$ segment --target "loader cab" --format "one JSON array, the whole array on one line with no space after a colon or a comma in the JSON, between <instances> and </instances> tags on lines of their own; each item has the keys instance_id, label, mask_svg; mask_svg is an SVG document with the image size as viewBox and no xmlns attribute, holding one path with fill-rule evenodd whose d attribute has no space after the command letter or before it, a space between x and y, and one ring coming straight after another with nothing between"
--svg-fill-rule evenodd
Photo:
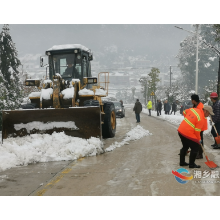
<instances>
[{"instance_id":1,"label":"loader cab","mask_svg":"<svg viewBox=\"0 0 220 220\"><path fill-rule=\"evenodd\" d=\"M90 62L92 59L92 55L91 51L87 48L81 45L77 44L78 45L62 45L54 46L50 49L46 51L46 55L48 56L49 70L49 75L51 80L54 78L52 77L58 73L59 73L64 80L66 80L70 81L73 79L79 79L82 85L83 85L83 77L91 77L91 66Z\"/></svg>"}]
</instances>

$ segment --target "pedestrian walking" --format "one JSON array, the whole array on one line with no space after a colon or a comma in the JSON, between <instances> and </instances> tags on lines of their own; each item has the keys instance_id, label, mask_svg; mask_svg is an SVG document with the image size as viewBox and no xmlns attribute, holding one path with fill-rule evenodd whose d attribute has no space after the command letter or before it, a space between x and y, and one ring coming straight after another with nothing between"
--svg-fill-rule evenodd
<instances>
[{"instance_id":1,"label":"pedestrian walking","mask_svg":"<svg viewBox=\"0 0 220 220\"><path fill-rule=\"evenodd\" d=\"M196 108L202 110L204 106L202 102L200 100L198 95L197 94L193 94L191 97L191 101L193 105L193 108ZM203 133L204 131L208 129L207 119L205 119L204 125L202 129L201 130L200 134L201 140L202 145L204 146ZM196 159L202 159L203 157L203 151L201 147L200 146ZM185 110L183 113L184 116L185 112Z\"/></svg>"},{"instance_id":2,"label":"pedestrian walking","mask_svg":"<svg viewBox=\"0 0 220 220\"><path fill-rule=\"evenodd\" d=\"M192 108L185 110L186 112L184 120L181 123L178 129L178 133L180 137L183 146L181 150L180 151L180 166L188 166L189 164L189 168L200 168L201 166L195 164L195 160L200 147L201 147L201 139L200 132L204 125L205 119L206 116L207 118L210 114L214 116L211 106L204 106L202 110L197 108ZM189 163L185 163L185 156L189 148L191 149L190 155L189 158Z\"/></svg>"},{"instance_id":3,"label":"pedestrian walking","mask_svg":"<svg viewBox=\"0 0 220 220\"><path fill-rule=\"evenodd\" d=\"M174 101L172 105L172 108L171 115L173 111L175 116L175 112L177 111L177 101L178 100Z\"/></svg>"},{"instance_id":4,"label":"pedestrian walking","mask_svg":"<svg viewBox=\"0 0 220 220\"><path fill-rule=\"evenodd\" d=\"M123 106L123 102L124 101L120 100L122 106Z\"/></svg>"},{"instance_id":5,"label":"pedestrian walking","mask_svg":"<svg viewBox=\"0 0 220 220\"><path fill-rule=\"evenodd\" d=\"M157 112L157 116L161 115L162 105L161 100L158 100L157 109L156 108Z\"/></svg>"},{"instance_id":6,"label":"pedestrian walking","mask_svg":"<svg viewBox=\"0 0 220 220\"><path fill-rule=\"evenodd\" d=\"M214 128L215 125L216 129L219 135L220 133L220 101L218 99L218 94L216 92L212 92L210 95L210 98L213 103L213 106L212 106L214 114L216 115L212 116L212 121L214 122L214 126L213 125L211 131L211 132L214 138L218 136L217 135ZM212 149L218 149L220 148L216 142L215 140L215 143L212 145L210 145L214 148Z\"/></svg>"},{"instance_id":7,"label":"pedestrian walking","mask_svg":"<svg viewBox=\"0 0 220 220\"><path fill-rule=\"evenodd\" d=\"M165 114L168 114L168 116L171 109L171 107L167 99L164 104L164 108Z\"/></svg>"},{"instance_id":8,"label":"pedestrian walking","mask_svg":"<svg viewBox=\"0 0 220 220\"><path fill-rule=\"evenodd\" d=\"M149 116L151 116L152 104L151 100L148 100L147 107L147 108L149 112Z\"/></svg>"},{"instance_id":9,"label":"pedestrian walking","mask_svg":"<svg viewBox=\"0 0 220 220\"><path fill-rule=\"evenodd\" d=\"M133 109L133 111L135 111L136 118L137 122L135 123L140 123L140 114L142 110L142 105L139 101L139 99L137 99Z\"/></svg>"}]
</instances>

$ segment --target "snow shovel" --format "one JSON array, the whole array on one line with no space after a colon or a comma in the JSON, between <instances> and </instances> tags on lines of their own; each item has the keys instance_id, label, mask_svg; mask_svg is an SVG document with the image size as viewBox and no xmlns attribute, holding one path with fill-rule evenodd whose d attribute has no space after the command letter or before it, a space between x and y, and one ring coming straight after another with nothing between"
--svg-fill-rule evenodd
<instances>
[{"instance_id":1,"label":"snow shovel","mask_svg":"<svg viewBox=\"0 0 220 220\"><path fill-rule=\"evenodd\" d=\"M216 129L215 125L213 125L214 128L217 135L217 137L215 137L215 140L217 144L220 144L220 137ZM212 119L211 114L210 117L212 122L213 122Z\"/></svg>"},{"instance_id":2,"label":"snow shovel","mask_svg":"<svg viewBox=\"0 0 220 220\"><path fill-rule=\"evenodd\" d=\"M207 160L208 161L204 163L210 168L213 169L215 169L217 166L214 162L209 160L206 153L202 144L201 145L201 146Z\"/></svg>"}]
</instances>

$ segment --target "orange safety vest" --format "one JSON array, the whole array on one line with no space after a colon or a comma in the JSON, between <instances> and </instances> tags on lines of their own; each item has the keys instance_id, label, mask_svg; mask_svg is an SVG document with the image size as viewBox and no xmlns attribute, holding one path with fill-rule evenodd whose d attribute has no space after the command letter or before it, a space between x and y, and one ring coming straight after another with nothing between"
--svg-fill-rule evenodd
<instances>
[{"instance_id":1,"label":"orange safety vest","mask_svg":"<svg viewBox=\"0 0 220 220\"><path fill-rule=\"evenodd\" d=\"M200 130L203 131L204 131L208 129L208 127L207 118L205 117L204 119L205 121L202 129ZM200 102L197 106L196 108L202 110L204 106L202 102ZM183 110L183 115L185 118L186 113L186 109L184 112Z\"/></svg>"},{"instance_id":2,"label":"orange safety vest","mask_svg":"<svg viewBox=\"0 0 220 220\"><path fill-rule=\"evenodd\" d=\"M195 142L199 143L200 139L201 141L200 132L201 132L204 125L205 119L203 111L200 109L195 108L192 108L185 110L184 120L182 121L178 129L178 132L187 138Z\"/></svg>"}]
</instances>

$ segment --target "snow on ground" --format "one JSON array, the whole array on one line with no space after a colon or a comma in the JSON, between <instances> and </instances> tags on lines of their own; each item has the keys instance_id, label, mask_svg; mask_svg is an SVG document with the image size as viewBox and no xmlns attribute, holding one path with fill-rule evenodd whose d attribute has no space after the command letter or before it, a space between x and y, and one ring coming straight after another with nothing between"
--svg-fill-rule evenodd
<instances>
[{"instance_id":1,"label":"snow on ground","mask_svg":"<svg viewBox=\"0 0 220 220\"><path fill-rule=\"evenodd\" d=\"M144 129L144 128L139 125L137 125L137 126L128 132L126 133L126 137L120 142L116 142L111 145L107 148L106 147L105 152L108 152L114 150L115 148L120 147L124 145L128 145L129 143L127 142L132 141L133 141L143 138L145 136L152 135L149 131Z\"/></svg>"},{"instance_id":2,"label":"snow on ground","mask_svg":"<svg viewBox=\"0 0 220 220\"><path fill-rule=\"evenodd\" d=\"M89 156L93 156L102 153L104 153L102 141L100 139L92 137L89 139L84 139L75 137L67 136L64 132L58 133L54 132L52 135L44 134L33 134L29 136L16 138L9 138L3 141L3 144L0 145L0 172L7 169L18 166L27 165L31 163L42 162L56 161L71 160L75 160L82 157Z\"/></svg>"},{"instance_id":3,"label":"snow on ground","mask_svg":"<svg viewBox=\"0 0 220 220\"><path fill-rule=\"evenodd\" d=\"M67 136L64 132L58 133L54 132L52 135L46 134L32 134L28 136L24 137L10 138L4 140L0 147L0 172L13 167L27 165L31 163L43 162L56 161L71 160L75 160L82 157L89 156L94 156L102 153L111 151L118 147L128 144L129 141L134 141L140 139L145 136L152 135L148 130L146 130L139 125L137 126L126 133L126 137L120 143L116 142L104 150L103 147L103 143L100 139L92 137L89 139L84 139L76 137ZM119 123L117 120L117 124L119 125L121 121Z\"/></svg>"},{"instance_id":4,"label":"snow on ground","mask_svg":"<svg viewBox=\"0 0 220 220\"><path fill-rule=\"evenodd\" d=\"M157 112L155 111L151 111L151 116L156 117L162 120L165 120L169 122L178 126L179 126L182 121L183 121L184 117L178 112L176 112L176 115L167 115L163 112L165 111L161 111L161 115L159 116L157 116ZM211 129L212 127L209 122L209 117L208 119L208 130L204 131L204 134L207 135L211 136ZM148 109L144 108L143 108L142 112L146 114L150 114L149 113Z\"/></svg>"}]
</instances>

